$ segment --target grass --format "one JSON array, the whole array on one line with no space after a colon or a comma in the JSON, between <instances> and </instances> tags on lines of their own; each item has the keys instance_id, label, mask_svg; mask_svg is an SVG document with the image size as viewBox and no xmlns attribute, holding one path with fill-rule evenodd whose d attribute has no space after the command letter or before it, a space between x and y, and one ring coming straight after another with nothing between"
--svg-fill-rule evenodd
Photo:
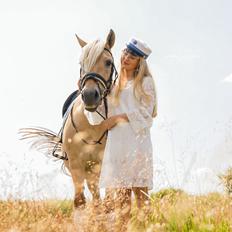
<instances>
[{"instance_id":1,"label":"grass","mask_svg":"<svg viewBox=\"0 0 232 232\"><path fill-rule=\"evenodd\" d=\"M71 215L73 207L72 206L72 202L67 200L63 201L54 200L52 201L18 201L10 200L8 201L0 201L0 231L18 232L19 231L53 231L74 231L74 229Z\"/></svg>"},{"instance_id":2,"label":"grass","mask_svg":"<svg viewBox=\"0 0 232 232\"><path fill-rule=\"evenodd\" d=\"M192 196L187 194L180 190L167 189L151 195L151 207L145 211L138 211L134 204L132 208L132 216L128 231L139 232L167 231L176 232L198 231L203 232L211 231L216 232L228 232L232 231L232 197L215 193L202 196ZM39 201L23 201L10 200L6 201L0 201L0 231L14 232L41 231L52 232L76 231L73 221L73 203L69 200L59 201L61 200ZM90 216L91 213L86 213L85 222L87 231L104 231L102 230L97 230L90 221L93 220L93 215ZM100 217L98 212L98 221Z\"/></svg>"}]
</instances>

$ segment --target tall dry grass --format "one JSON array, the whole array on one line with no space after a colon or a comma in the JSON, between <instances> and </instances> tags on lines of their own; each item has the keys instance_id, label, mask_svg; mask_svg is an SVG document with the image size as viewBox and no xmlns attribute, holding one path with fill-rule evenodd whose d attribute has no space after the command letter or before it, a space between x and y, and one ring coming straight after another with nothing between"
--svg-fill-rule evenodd
<instances>
[{"instance_id":1,"label":"tall dry grass","mask_svg":"<svg viewBox=\"0 0 232 232\"><path fill-rule=\"evenodd\" d=\"M31 231L35 232L44 231L50 232L54 231L58 232L69 231L74 231L73 222L71 215L72 213L72 201L60 201L56 200L52 201L21 201L9 200L7 201L0 201L0 231L18 232Z\"/></svg>"},{"instance_id":2,"label":"tall dry grass","mask_svg":"<svg viewBox=\"0 0 232 232\"><path fill-rule=\"evenodd\" d=\"M148 232L159 231L181 231L185 232L190 231L198 231L205 232L209 231L220 232L227 232L232 231L232 197L215 193L202 196L192 196L187 194L180 190L168 189L159 192L151 194L151 205L147 209L138 211L133 203L132 216L127 231L137 232L144 231ZM113 224L112 219L110 222L108 216L102 211L100 206L94 208L90 203L82 213L81 218L81 223L83 227L78 229L74 223L74 214L72 201L68 200L62 201L57 200L51 201L21 201L9 200L7 201L0 201L0 231L16 232L23 231L36 231L56 232L71 231L89 231L94 232L109 231Z\"/></svg>"}]
</instances>

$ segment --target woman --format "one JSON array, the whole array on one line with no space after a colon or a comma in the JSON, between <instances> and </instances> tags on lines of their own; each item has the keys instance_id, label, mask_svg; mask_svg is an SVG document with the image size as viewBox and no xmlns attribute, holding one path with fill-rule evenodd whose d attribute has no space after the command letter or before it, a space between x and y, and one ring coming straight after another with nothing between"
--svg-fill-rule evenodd
<instances>
[{"instance_id":1,"label":"woman","mask_svg":"<svg viewBox=\"0 0 232 232\"><path fill-rule=\"evenodd\" d=\"M152 144L151 142L150 131L153 119L157 113L156 94L154 81L148 67L146 59L151 54L151 49L142 41L135 39L130 39L122 53L121 60L121 66L119 75L119 79L114 88L111 98L111 117L101 123L109 131L102 165L100 180L100 188L115 189L117 194L116 203L119 208L125 208L123 217L129 219L131 204L131 195L133 190L135 196L138 208L143 207L146 203L149 189L152 189L153 185L152 181L153 177Z\"/></svg>"}]
</instances>

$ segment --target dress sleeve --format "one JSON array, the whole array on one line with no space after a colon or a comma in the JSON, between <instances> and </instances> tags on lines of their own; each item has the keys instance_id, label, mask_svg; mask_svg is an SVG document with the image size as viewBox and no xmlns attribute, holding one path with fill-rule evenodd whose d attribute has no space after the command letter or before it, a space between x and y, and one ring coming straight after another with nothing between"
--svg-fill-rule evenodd
<instances>
[{"instance_id":1,"label":"dress sleeve","mask_svg":"<svg viewBox=\"0 0 232 232\"><path fill-rule=\"evenodd\" d=\"M135 132L136 133L140 133L144 131L144 129L148 129L151 128L153 121L153 117L152 117L154 109L156 102L156 93L154 83L152 77L147 77L145 78L144 78L142 86L145 93L150 97L150 101L149 102L145 101L144 97L141 97L140 103L139 104L137 108L132 111L128 112L127 115L128 118L132 128Z\"/></svg>"}]
</instances>

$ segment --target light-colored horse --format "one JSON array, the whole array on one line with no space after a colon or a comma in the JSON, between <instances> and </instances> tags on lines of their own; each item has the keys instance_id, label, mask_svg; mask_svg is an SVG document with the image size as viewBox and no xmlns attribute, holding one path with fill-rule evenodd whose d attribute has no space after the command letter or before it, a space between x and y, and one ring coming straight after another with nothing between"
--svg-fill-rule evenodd
<instances>
[{"instance_id":1,"label":"light-colored horse","mask_svg":"<svg viewBox=\"0 0 232 232\"><path fill-rule=\"evenodd\" d=\"M89 189L92 194L94 200L98 200L100 196L98 185L99 177L105 144L106 136L102 139L100 143L92 143L93 141L97 141L105 132L101 125L91 125L84 114L84 110L95 111L101 100L101 91L98 86L98 82L92 78L85 80L85 83L80 83L80 87L82 90L82 95L79 95L73 106L73 123L70 114L67 120L64 128L63 137L63 150L67 153L68 160L64 161L66 166L72 175L75 191L75 196L74 205L77 207L85 203L85 198L83 192L84 184L84 180L86 180ZM108 51L114 44L115 36L113 31L111 31L108 36L105 44L99 42L91 44L85 49L86 44L82 39L78 39L80 46L84 47L82 56L81 57L81 65L84 76L87 73L96 73L101 75L105 81L108 81L112 73L113 57ZM78 134L73 124L74 123L76 128L78 128ZM104 50L105 47L108 50Z\"/></svg>"},{"instance_id":2,"label":"light-colored horse","mask_svg":"<svg viewBox=\"0 0 232 232\"><path fill-rule=\"evenodd\" d=\"M85 204L84 187L84 182L85 180L94 200L98 201L100 198L100 194L98 184L102 160L105 146L106 134L101 124L95 125L90 124L86 116L86 112L96 112L100 105L105 107L103 118L107 116L107 95L110 91L114 82L113 77L114 72L116 72L112 55L110 51L114 44L115 40L115 34L111 29L105 42L98 40L88 44L77 36L78 42L82 49L82 53L80 59L81 70L80 79L78 83L81 93L69 108L63 129L61 142L59 137L52 132L42 128L25 128L21 130L23 138L35 138L38 140L33 143L38 147L47 148L53 148L56 143L58 149L66 159L64 161L65 166L71 174L75 191L74 206L79 207Z\"/></svg>"}]
</instances>

